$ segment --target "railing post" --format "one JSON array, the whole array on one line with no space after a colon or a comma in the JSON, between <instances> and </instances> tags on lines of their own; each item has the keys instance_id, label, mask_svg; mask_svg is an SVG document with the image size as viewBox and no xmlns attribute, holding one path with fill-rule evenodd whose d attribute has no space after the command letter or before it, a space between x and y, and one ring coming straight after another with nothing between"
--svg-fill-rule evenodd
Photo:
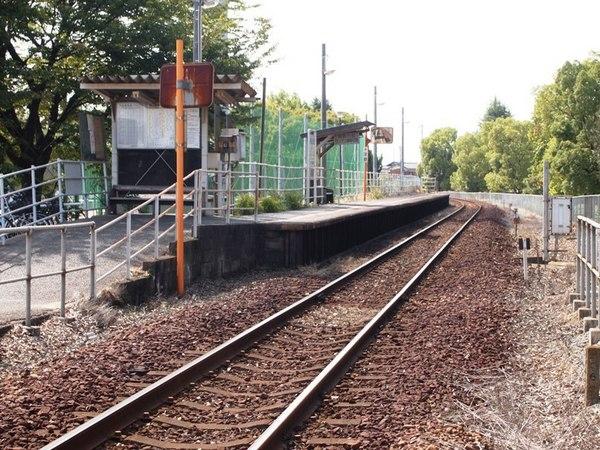
<instances>
[{"instance_id":1,"label":"railing post","mask_svg":"<svg viewBox=\"0 0 600 450\"><path fill-rule=\"evenodd\" d=\"M35 167L33 164L31 167L31 184L32 206L32 213L33 223L35 224L37 221L37 199L36 184Z\"/></svg>"},{"instance_id":2,"label":"railing post","mask_svg":"<svg viewBox=\"0 0 600 450\"><path fill-rule=\"evenodd\" d=\"M277 187L278 193L282 193L282 183L281 185L282 179L281 171L282 161L282 136L283 116L281 107L278 112L278 131L277 164Z\"/></svg>"},{"instance_id":3,"label":"railing post","mask_svg":"<svg viewBox=\"0 0 600 450\"><path fill-rule=\"evenodd\" d=\"M97 244L96 235L95 224L91 224L90 227L90 299L96 299L96 258Z\"/></svg>"},{"instance_id":4,"label":"railing post","mask_svg":"<svg viewBox=\"0 0 600 450\"><path fill-rule=\"evenodd\" d=\"M228 165L227 182L227 195L226 216L226 223L229 224L230 222L231 208L232 198L231 194L232 192L231 187L232 183L231 181L232 174L231 167L232 166Z\"/></svg>"},{"instance_id":5,"label":"railing post","mask_svg":"<svg viewBox=\"0 0 600 450\"><path fill-rule=\"evenodd\" d=\"M193 186L194 184L193 191L192 202L193 204L192 209L192 218L193 224L192 235L195 240L197 237L198 218L197 213L199 201L198 202L199 190L199 181L198 170L195 170L193 177Z\"/></svg>"},{"instance_id":6,"label":"railing post","mask_svg":"<svg viewBox=\"0 0 600 450\"><path fill-rule=\"evenodd\" d=\"M64 318L65 316L66 292L66 252L65 237L66 229L61 227L60 232L60 240L61 262L61 278L60 301L60 316Z\"/></svg>"},{"instance_id":7,"label":"railing post","mask_svg":"<svg viewBox=\"0 0 600 450\"><path fill-rule=\"evenodd\" d=\"M205 186L207 186L207 175L205 171L201 169L200 174L200 195L199 199L198 218L197 222L200 226L202 222L203 208L204 203L205 199L204 196L206 192Z\"/></svg>"},{"instance_id":8,"label":"railing post","mask_svg":"<svg viewBox=\"0 0 600 450\"><path fill-rule=\"evenodd\" d=\"M6 212L5 207L5 201L4 194L5 196L4 179L4 175L0 172L0 228L6 228L6 221L5 216ZM4 245L6 238L3 233L0 237L0 244Z\"/></svg>"},{"instance_id":9,"label":"railing post","mask_svg":"<svg viewBox=\"0 0 600 450\"><path fill-rule=\"evenodd\" d=\"M217 191L216 195L217 203L217 207L216 211L219 216L221 216L221 210L223 202L223 197L222 193L223 189L222 182L222 164L216 174L217 178Z\"/></svg>"},{"instance_id":10,"label":"railing post","mask_svg":"<svg viewBox=\"0 0 600 450\"><path fill-rule=\"evenodd\" d=\"M254 206L254 222L257 222L258 217L259 199L259 173L257 170L255 173L255 184L254 193L255 197Z\"/></svg>"},{"instance_id":11,"label":"railing post","mask_svg":"<svg viewBox=\"0 0 600 450\"><path fill-rule=\"evenodd\" d=\"M108 211L109 205L109 199L108 184L107 167L106 162L102 162L103 172L103 181L104 185L105 201L105 211Z\"/></svg>"},{"instance_id":12,"label":"railing post","mask_svg":"<svg viewBox=\"0 0 600 450\"><path fill-rule=\"evenodd\" d=\"M154 254L155 258L159 258L159 249L160 229L159 225L160 215L160 195L156 195L154 201L154 208L153 206L154 212L154 239L155 243L154 248Z\"/></svg>"},{"instance_id":13,"label":"railing post","mask_svg":"<svg viewBox=\"0 0 600 450\"><path fill-rule=\"evenodd\" d=\"M59 214L59 219L60 223L64 223L65 219L64 214L64 190L63 165L61 159L57 159L57 172L58 192Z\"/></svg>"},{"instance_id":14,"label":"railing post","mask_svg":"<svg viewBox=\"0 0 600 450\"><path fill-rule=\"evenodd\" d=\"M584 284L584 298L586 303L586 307L589 308L591 307L589 291L590 277L590 272L589 268L586 263L585 269ZM590 234L589 236L589 224L585 221L584 228L584 233L585 237L584 242L583 255L586 262L589 262L588 251Z\"/></svg>"},{"instance_id":15,"label":"railing post","mask_svg":"<svg viewBox=\"0 0 600 450\"><path fill-rule=\"evenodd\" d=\"M591 315L594 319L597 317L597 281L596 276L594 272L590 270L591 281L590 285L591 297ZM597 232L596 227L590 226L591 234L590 257L590 264L595 271L598 268L597 263L596 254L597 256L596 245Z\"/></svg>"},{"instance_id":16,"label":"railing post","mask_svg":"<svg viewBox=\"0 0 600 450\"><path fill-rule=\"evenodd\" d=\"M579 295L581 299L582 296L581 278L582 270L582 263L580 258L581 254L581 221L577 218L576 227L576 251L577 255L576 260L576 291Z\"/></svg>"},{"instance_id":17,"label":"railing post","mask_svg":"<svg viewBox=\"0 0 600 450\"><path fill-rule=\"evenodd\" d=\"M86 183L85 170L85 163L82 161L80 161L81 173L81 177L82 189L84 204L85 213L85 217L87 218L89 217L89 213L88 196Z\"/></svg>"},{"instance_id":18,"label":"railing post","mask_svg":"<svg viewBox=\"0 0 600 450\"><path fill-rule=\"evenodd\" d=\"M25 248L26 255L25 274L26 278L25 307L25 324L27 327L31 326L31 282L32 244L32 230L31 228L27 230L25 238L26 244L26 250Z\"/></svg>"},{"instance_id":19,"label":"railing post","mask_svg":"<svg viewBox=\"0 0 600 450\"><path fill-rule=\"evenodd\" d=\"M126 219L126 235L127 239L126 244L126 266L127 278L129 278L131 274L131 212L128 212Z\"/></svg>"}]
</instances>

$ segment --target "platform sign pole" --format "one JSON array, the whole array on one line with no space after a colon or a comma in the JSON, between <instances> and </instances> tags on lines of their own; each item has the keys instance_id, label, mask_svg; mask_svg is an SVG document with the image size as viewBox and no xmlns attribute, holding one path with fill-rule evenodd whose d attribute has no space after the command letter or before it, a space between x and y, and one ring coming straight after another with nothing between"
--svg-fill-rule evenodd
<instances>
[{"instance_id":1,"label":"platform sign pole","mask_svg":"<svg viewBox=\"0 0 600 450\"><path fill-rule=\"evenodd\" d=\"M184 171L185 133L184 100L183 84L184 76L183 49L183 40L179 39L176 42L176 106L176 170L177 174L176 183L176 251L177 273L177 292L180 296L184 294L185 288L184 251L184 223L183 219L184 207L183 196L184 186L183 177Z\"/></svg>"},{"instance_id":2,"label":"platform sign pole","mask_svg":"<svg viewBox=\"0 0 600 450\"><path fill-rule=\"evenodd\" d=\"M549 228L550 215L549 214L550 210L549 205L550 201L549 196L549 165L547 160L543 160L543 225L542 229L543 239L543 261L548 263L549 257L549 253L548 249L549 245L549 239L550 235Z\"/></svg>"}]
</instances>

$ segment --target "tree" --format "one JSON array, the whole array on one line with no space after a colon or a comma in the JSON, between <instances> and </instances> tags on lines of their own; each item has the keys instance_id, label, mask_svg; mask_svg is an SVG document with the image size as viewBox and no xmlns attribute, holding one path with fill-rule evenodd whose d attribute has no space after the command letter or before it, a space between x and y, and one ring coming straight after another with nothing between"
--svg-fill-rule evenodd
<instances>
[{"instance_id":1,"label":"tree","mask_svg":"<svg viewBox=\"0 0 600 450\"><path fill-rule=\"evenodd\" d=\"M511 114L508 108L495 97L494 97L493 101L489 105L483 118L483 122L493 121L499 118L504 118L511 117Z\"/></svg>"},{"instance_id":2,"label":"tree","mask_svg":"<svg viewBox=\"0 0 600 450\"><path fill-rule=\"evenodd\" d=\"M0 157L4 157L16 167L23 168L47 163L55 150L66 143L72 144L76 135L75 113L78 109L101 105L101 99L79 89L79 79L83 74L110 75L157 72L161 65L174 59L173 51L176 38L184 38L187 43L192 42L192 2L185 0L108 0L104 1L90 0L73 1L55 0L26 1L22 0L5 0L0 11ZM272 48L268 44L270 25L265 18L257 18L251 25L246 25L239 19L228 17L228 10L246 10L244 0L230 0L227 7L223 6L209 10L204 15L205 59L214 61L217 71L228 73L239 73L247 78L271 54ZM192 50L189 44L187 48L190 55Z\"/></svg>"},{"instance_id":3,"label":"tree","mask_svg":"<svg viewBox=\"0 0 600 450\"><path fill-rule=\"evenodd\" d=\"M482 139L486 157L490 167L490 172L485 175L486 187L493 192L511 192L522 193L526 185L525 181L534 158L534 149L528 135L532 124L524 121L518 121L512 118L501 118L491 122L486 123L481 127Z\"/></svg>"},{"instance_id":4,"label":"tree","mask_svg":"<svg viewBox=\"0 0 600 450\"><path fill-rule=\"evenodd\" d=\"M451 176L451 189L459 191L480 192L486 190L485 177L490 170L490 165L486 156L486 149L483 144L481 133L466 133L456 140L452 161L456 167L456 171Z\"/></svg>"},{"instance_id":5,"label":"tree","mask_svg":"<svg viewBox=\"0 0 600 450\"><path fill-rule=\"evenodd\" d=\"M450 178L456 167L452 161L455 143L457 136L457 131L452 128L441 128L434 131L421 142L421 163L418 168L419 175L436 177L441 190L447 190L450 186Z\"/></svg>"},{"instance_id":6,"label":"tree","mask_svg":"<svg viewBox=\"0 0 600 450\"><path fill-rule=\"evenodd\" d=\"M531 139L536 149L535 160L528 178L528 183L532 192L541 192L541 173L543 159L549 159L551 172L551 193L573 195L599 192L600 182L600 60L595 57L581 62L567 62L559 69L553 83L542 88L537 93L531 133Z\"/></svg>"}]
</instances>

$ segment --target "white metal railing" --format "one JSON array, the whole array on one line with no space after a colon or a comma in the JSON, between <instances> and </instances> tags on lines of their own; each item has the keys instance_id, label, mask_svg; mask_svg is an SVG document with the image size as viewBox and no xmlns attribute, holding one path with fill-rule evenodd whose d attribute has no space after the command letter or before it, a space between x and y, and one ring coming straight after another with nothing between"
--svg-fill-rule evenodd
<instances>
[{"instance_id":1,"label":"white metal railing","mask_svg":"<svg viewBox=\"0 0 600 450\"><path fill-rule=\"evenodd\" d=\"M29 226L6 228L0 228L0 233L14 232L25 235L25 273L23 276L0 281L0 286L13 283L21 282L25 282L26 287L25 292L25 325L31 326L31 288L32 280L42 278L56 276L60 276L61 280L60 301L60 313L63 318L65 314L66 290L66 274L90 269L90 297L94 298L96 294L96 280L95 275L96 257L95 253L96 247L95 243L94 222L81 222L69 224L38 226ZM36 274L32 274L33 233L41 232L43 231L60 231L61 266L60 270ZM69 268L67 266L65 235L68 229L90 228L90 242L89 247L90 251L88 264Z\"/></svg>"},{"instance_id":2,"label":"white metal railing","mask_svg":"<svg viewBox=\"0 0 600 450\"><path fill-rule=\"evenodd\" d=\"M197 228L202 222L203 215L210 214L230 223L232 216L239 214L252 214L254 221L258 220L260 199L265 195L273 193L284 194L294 191L301 195L305 205L323 202L325 194L323 175L326 171L321 167L312 168L274 165L242 162L238 164L234 170L210 170L198 169L187 175L184 180L188 186L184 195L184 199L188 205L184 215L185 219L193 219L186 224L186 232L193 237L197 237ZM157 194L150 196L137 206L131 209L95 230L97 247L107 240L102 238L110 230L125 226L124 232L103 248L96 248L96 258L109 258L113 252L119 248L124 248L124 254L112 259L111 265L98 275L97 281L101 282L116 271L124 267L128 278L132 273L133 260L153 247L154 258L159 256L161 244L165 236L175 230L175 224L171 223L166 229L161 229L161 219L168 215L172 216L175 212L175 183ZM383 174L375 179L368 177L367 188L372 191L377 188L386 196L397 195L419 185L418 177ZM363 193L363 173L356 171L336 171L336 176L343 180L343 191L348 198ZM248 195L251 201L247 206L236 201L240 195ZM146 220L138 227L134 227L134 218L138 216L145 216ZM143 236L142 231L152 229L151 236ZM133 239L137 237L142 241L134 245Z\"/></svg>"},{"instance_id":3,"label":"white metal railing","mask_svg":"<svg viewBox=\"0 0 600 450\"><path fill-rule=\"evenodd\" d=\"M124 236L111 243L105 248L101 250L96 249L96 258L102 257L119 247L125 246L125 256L117 261L117 263L98 276L97 281L100 282L122 267L126 267L127 277L131 276L132 260L150 248L154 246L154 256L158 258L160 250L160 242L163 237L175 229L175 222L164 230L160 231L160 219L169 214L173 215L175 211L175 204L176 200L173 193L177 184L173 184L159 193L147 199L140 204L95 230L97 246L100 239L100 234L112 229L125 222L125 232ZM184 183L193 180L193 187L184 193L184 202L191 199L193 203L189 211L184 212L184 219L193 216L192 236L196 238L197 226L200 222L200 216L202 209L209 210L219 210L220 208L202 207L202 203L198 194L201 192L201 177L207 171L196 170L187 175L184 179ZM140 248L134 249L132 243L134 237L153 226L153 238L141 244ZM139 228L133 229L133 216L145 214L144 210L151 207L153 211L150 219L142 224ZM161 205L167 202L172 204L161 211Z\"/></svg>"},{"instance_id":4,"label":"white metal railing","mask_svg":"<svg viewBox=\"0 0 600 450\"><path fill-rule=\"evenodd\" d=\"M482 201L506 208L510 206L525 210L542 217L544 207L542 195L517 194L513 193L462 192L456 192L452 191L448 193L453 197L458 199Z\"/></svg>"},{"instance_id":5,"label":"white metal railing","mask_svg":"<svg viewBox=\"0 0 600 450\"><path fill-rule=\"evenodd\" d=\"M600 195L585 195L583 196L576 196L572 197L572 217L574 223L578 215L580 215L600 222Z\"/></svg>"},{"instance_id":6,"label":"white metal railing","mask_svg":"<svg viewBox=\"0 0 600 450\"><path fill-rule=\"evenodd\" d=\"M591 313L591 317L599 319L598 310L598 303L600 282L598 246L598 233L600 229L600 224L593 220L582 216L578 216L576 229L577 239L576 274L576 291L579 295L580 300L585 301L586 307L590 309Z\"/></svg>"},{"instance_id":7,"label":"white metal railing","mask_svg":"<svg viewBox=\"0 0 600 450\"><path fill-rule=\"evenodd\" d=\"M50 163L0 175L0 228L11 228L35 225L46 225L67 222L74 209L77 217L81 211L88 217L88 212L105 209L108 202L109 179L106 164L102 162L58 160ZM0 233L0 243L4 243L7 237L16 233ZM91 175L86 173L91 166L99 174ZM91 183L97 184L101 190L89 190ZM39 173L43 171L43 176Z\"/></svg>"}]
</instances>

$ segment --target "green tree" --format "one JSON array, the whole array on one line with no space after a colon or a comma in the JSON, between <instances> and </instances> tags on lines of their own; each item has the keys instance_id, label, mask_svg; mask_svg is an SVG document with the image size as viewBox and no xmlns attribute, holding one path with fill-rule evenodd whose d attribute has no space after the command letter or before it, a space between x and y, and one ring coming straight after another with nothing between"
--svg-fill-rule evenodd
<instances>
[{"instance_id":1,"label":"green tree","mask_svg":"<svg viewBox=\"0 0 600 450\"><path fill-rule=\"evenodd\" d=\"M486 149L483 145L481 133L466 133L456 140L452 161L456 167L456 171L451 176L451 189L459 191L481 192L486 190L485 177L490 170L490 165L486 156Z\"/></svg>"},{"instance_id":2,"label":"green tree","mask_svg":"<svg viewBox=\"0 0 600 450\"><path fill-rule=\"evenodd\" d=\"M526 186L526 180L534 155L534 149L528 135L531 127L530 122L520 121L511 118L502 118L483 124L481 132L486 157L490 167L490 172L485 175L485 180L488 190L494 192L523 192Z\"/></svg>"},{"instance_id":3,"label":"green tree","mask_svg":"<svg viewBox=\"0 0 600 450\"><path fill-rule=\"evenodd\" d=\"M192 2L185 0L108 0L104 1L90 0L73 1L55 0L26 1L22 0L5 0L0 11L0 157L4 157L13 165L20 168L47 163L60 145L76 146L76 129L75 114L78 109L102 105L101 99L79 89L79 78L85 74L110 75L157 72L162 64L173 61L175 38L184 38L191 55L192 29ZM242 11L247 8L243 0L229 0L228 5L209 10L204 14L205 58L213 61L218 72L237 73L249 78L255 68L267 60L272 51L268 41L270 26L266 19L258 18L249 26L227 14L232 10Z\"/></svg>"},{"instance_id":4,"label":"green tree","mask_svg":"<svg viewBox=\"0 0 600 450\"><path fill-rule=\"evenodd\" d=\"M483 122L493 121L499 118L504 118L511 117L511 114L508 108L495 97L488 107L485 114L483 118Z\"/></svg>"},{"instance_id":5,"label":"green tree","mask_svg":"<svg viewBox=\"0 0 600 450\"><path fill-rule=\"evenodd\" d=\"M418 168L419 175L436 177L441 190L447 190L450 186L450 178L456 167L452 161L455 143L457 136L457 131L452 128L443 128L435 130L421 142L421 162Z\"/></svg>"},{"instance_id":6,"label":"green tree","mask_svg":"<svg viewBox=\"0 0 600 450\"><path fill-rule=\"evenodd\" d=\"M543 159L549 159L551 171L551 193L574 195L600 192L600 60L595 57L581 62L568 62L559 69L553 83L538 90L534 111L531 138L536 150L535 159L529 174L528 183L532 192L541 192L541 172Z\"/></svg>"}]
</instances>

